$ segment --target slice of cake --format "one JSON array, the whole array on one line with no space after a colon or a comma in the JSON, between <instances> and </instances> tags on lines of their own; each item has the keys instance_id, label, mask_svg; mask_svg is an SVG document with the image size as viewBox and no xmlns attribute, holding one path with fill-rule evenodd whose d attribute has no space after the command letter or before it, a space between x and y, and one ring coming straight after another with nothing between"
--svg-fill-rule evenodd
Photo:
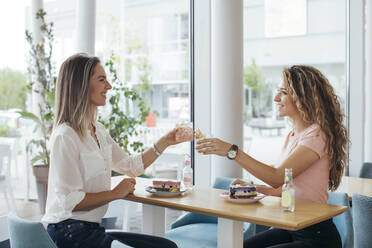
<instances>
[{"instance_id":1,"label":"slice of cake","mask_svg":"<svg viewBox=\"0 0 372 248\"><path fill-rule=\"evenodd\" d=\"M257 196L257 192L256 187L252 186L242 186L238 184L235 185L231 186L230 187L230 197L235 199L239 199L250 198L256 196Z\"/></svg>"},{"instance_id":2,"label":"slice of cake","mask_svg":"<svg viewBox=\"0 0 372 248\"><path fill-rule=\"evenodd\" d=\"M171 192L180 192L181 181L163 180L153 180L152 183L153 184L152 187L158 191Z\"/></svg>"}]
</instances>

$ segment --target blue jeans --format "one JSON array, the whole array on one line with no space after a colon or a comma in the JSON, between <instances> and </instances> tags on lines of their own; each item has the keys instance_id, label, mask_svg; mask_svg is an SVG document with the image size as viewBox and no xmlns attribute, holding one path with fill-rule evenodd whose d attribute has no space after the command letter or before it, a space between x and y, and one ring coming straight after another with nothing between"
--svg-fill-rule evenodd
<instances>
[{"instance_id":1,"label":"blue jeans","mask_svg":"<svg viewBox=\"0 0 372 248\"><path fill-rule=\"evenodd\" d=\"M249 238L244 241L244 248L261 248L265 247L276 248L309 248L313 247L322 248L320 247L329 248L341 248L342 244L340 236L338 231L331 218L330 219L314 225L297 231L290 231L274 228L261 232Z\"/></svg>"},{"instance_id":2,"label":"blue jeans","mask_svg":"<svg viewBox=\"0 0 372 248\"><path fill-rule=\"evenodd\" d=\"M153 236L133 233L121 232L105 232L105 228L96 223L71 219L66 220L55 224L49 224L47 227L47 231L52 239L59 248L71 248L75 247L84 248L110 248L113 240L117 240L132 247L139 248L177 248L177 245L171 241L164 238Z\"/></svg>"}]
</instances>

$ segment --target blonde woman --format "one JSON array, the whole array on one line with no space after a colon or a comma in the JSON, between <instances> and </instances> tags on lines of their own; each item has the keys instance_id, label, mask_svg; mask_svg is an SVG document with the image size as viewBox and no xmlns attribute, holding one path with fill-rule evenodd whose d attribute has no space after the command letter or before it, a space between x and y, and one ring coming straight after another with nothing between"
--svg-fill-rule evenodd
<instances>
[{"instance_id":1,"label":"blonde woman","mask_svg":"<svg viewBox=\"0 0 372 248\"><path fill-rule=\"evenodd\" d=\"M274 99L278 107L279 116L288 116L294 126L286 138L282 151L280 161L275 167L259 162L241 150L237 146L216 138L201 140L196 148L201 154L213 154L233 159L242 167L253 175L272 187L256 186L259 192L269 195L281 196L281 187L284 182L284 168L293 168L294 184L296 188L295 198L327 204L328 196L327 190L335 190L339 185L347 160L346 152L348 143L347 130L343 123L343 116L339 101L332 87L324 75L314 67L302 65L296 65L289 68L285 68L283 72L283 80ZM244 241L244 247L273 247L277 248L288 247L341 247L341 238L331 219L295 232L273 228L258 234ZM233 183L248 184L237 178Z\"/></svg>"},{"instance_id":2,"label":"blonde woman","mask_svg":"<svg viewBox=\"0 0 372 248\"><path fill-rule=\"evenodd\" d=\"M55 99L55 117L54 128L50 144L51 153L46 212L42 221L48 223L47 231L58 247L90 247L110 248L113 239L134 247L178 247L172 242L163 238L140 234L119 232L107 233L100 223L107 210L109 202L123 198L134 191L136 182L134 178L123 179L112 191L110 184L111 170L134 177L143 173L168 146L176 144L175 138L176 128L158 140L152 148L139 155L131 157L115 143L101 123L96 121L97 107L105 105L107 92L112 88L106 77L105 71L97 57L90 57L84 54L77 54L68 58L61 66L57 81Z\"/></svg>"}]
</instances>

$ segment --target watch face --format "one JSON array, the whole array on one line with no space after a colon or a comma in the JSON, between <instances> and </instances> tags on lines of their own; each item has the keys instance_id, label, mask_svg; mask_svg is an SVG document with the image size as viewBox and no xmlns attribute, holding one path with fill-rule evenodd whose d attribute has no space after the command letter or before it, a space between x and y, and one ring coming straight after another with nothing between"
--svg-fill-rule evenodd
<instances>
[{"instance_id":1,"label":"watch face","mask_svg":"<svg viewBox=\"0 0 372 248\"><path fill-rule=\"evenodd\" d=\"M231 158L235 158L237 153L235 150L230 150L228 153L228 157Z\"/></svg>"}]
</instances>

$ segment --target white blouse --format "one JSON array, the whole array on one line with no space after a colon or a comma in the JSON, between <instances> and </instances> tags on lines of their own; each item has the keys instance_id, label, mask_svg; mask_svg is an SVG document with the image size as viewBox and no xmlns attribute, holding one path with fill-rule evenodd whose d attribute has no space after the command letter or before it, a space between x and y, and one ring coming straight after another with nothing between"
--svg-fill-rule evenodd
<instances>
[{"instance_id":1,"label":"white blouse","mask_svg":"<svg viewBox=\"0 0 372 248\"><path fill-rule=\"evenodd\" d=\"M97 122L96 125L96 135L100 145L99 148L89 130L83 142L73 128L66 124L62 124L54 129L50 142L50 162L47 199L46 208L46 212L42 219L42 222L49 223L56 223L70 218L80 220L100 223L108 208L108 204L99 207L88 211L76 211L72 212L76 205L84 199L86 193L96 193L106 191L111 189L111 170L130 176L138 176L144 172L144 168L141 154L134 156L130 156L115 142L104 128L102 124Z\"/></svg>"}]
</instances>

